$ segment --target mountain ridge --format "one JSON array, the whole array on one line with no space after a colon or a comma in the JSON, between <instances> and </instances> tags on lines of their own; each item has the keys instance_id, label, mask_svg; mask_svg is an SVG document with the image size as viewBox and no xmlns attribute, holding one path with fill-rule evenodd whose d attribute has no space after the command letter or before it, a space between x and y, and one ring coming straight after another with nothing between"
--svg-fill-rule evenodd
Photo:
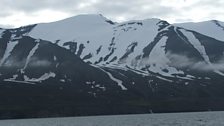
<instances>
[{"instance_id":1,"label":"mountain ridge","mask_svg":"<svg viewBox=\"0 0 224 126\"><path fill-rule=\"evenodd\" d=\"M121 23L116 23L107 19L101 15L83 15L51 23L36 24L13 29L3 29L0 38L0 83L2 95L0 97L3 101L2 108L7 108L8 112L3 109L0 110L3 113L0 118L7 118L3 115L8 113L9 118L16 118L18 113L23 113L23 117L53 116L88 115L133 113L164 112L195 111L218 110L223 110L223 102L224 96L223 92L224 60L224 40L219 36L223 32L218 25L214 21L208 22L209 26L214 33L210 35L208 30L192 30L196 27L189 22L186 27L179 24L170 24L166 21L158 19L151 19L130 21ZM204 24L202 23L204 29L209 29ZM214 106L213 101L220 103ZM186 28L189 24L191 28ZM12 94L6 93L14 91ZM25 112L30 110L30 114ZM218 31L221 33L213 34ZM62 111L58 112L59 107ZM18 105L17 109L13 109ZM37 109L34 109L37 104Z\"/></svg>"}]
</instances>

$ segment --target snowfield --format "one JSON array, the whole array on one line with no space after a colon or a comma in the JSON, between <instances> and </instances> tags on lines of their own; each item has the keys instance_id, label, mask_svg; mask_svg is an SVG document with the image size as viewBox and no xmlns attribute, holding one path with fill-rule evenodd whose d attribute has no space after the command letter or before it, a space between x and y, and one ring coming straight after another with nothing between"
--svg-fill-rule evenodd
<instances>
[{"instance_id":1,"label":"snowfield","mask_svg":"<svg viewBox=\"0 0 224 126\"><path fill-rule=\"evenodd\" d=\"M0 121L0 126L224 126L224 112L197 112L193 113L180 113L158 114L150 114L132 115L128 115L108 116L104 116L82 117L78 117L58 118L53 118L37 119L33 119L11 120L4 120Z\"/></svg>"}]
</instances>

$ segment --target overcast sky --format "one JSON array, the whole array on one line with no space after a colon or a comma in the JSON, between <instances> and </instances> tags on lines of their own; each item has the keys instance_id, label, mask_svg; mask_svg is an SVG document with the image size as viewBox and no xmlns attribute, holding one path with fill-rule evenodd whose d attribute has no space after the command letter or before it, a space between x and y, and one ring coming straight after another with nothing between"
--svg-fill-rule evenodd
<instances>
[{"instance_id":1,"label":"overcast sky","mask_svg":"<svg viewBox=\"0 0 224 126\"><path fill-rule=\"evenodd\" d=\"M177 22L200 21L210 20L214 19L224 21L224 0L0 0L1 4L0 5L1 10L0 13L0 27L17 27L25 25L43 22L50 22L81 14L101 14L110 19L114 21L120 22L128 20L138 19L155 18L159 18L167 21L171 23Z\"/></svg>"}]
</instances>

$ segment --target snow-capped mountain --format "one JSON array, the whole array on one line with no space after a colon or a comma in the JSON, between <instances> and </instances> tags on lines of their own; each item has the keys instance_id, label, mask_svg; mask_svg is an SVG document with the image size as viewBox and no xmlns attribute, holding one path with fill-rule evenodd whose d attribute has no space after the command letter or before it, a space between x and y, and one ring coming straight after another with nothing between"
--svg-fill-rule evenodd
<instances>
[{"instance_id":1,"label":"snow-capped mountain","mask_svg":"<svg viewBox=\"0 0 224 126\"><path fill-rule=\"evenodd\" d=\"M192 22L187 23L173 24L176 26L185 28L191 30L198 32L205 35L221 41L223 41L224 39L224 35L223 37L224 31L224 22L219 21L215 20L210 20L212 21L207 21L194 23Z\"/></svg>"},{"instance_id":2,"label":"snow-capped mountain","mask_svg":"<svg viewBox=\"0 0 224 126\"><path fill-rule=\"evenodd\" d=\"M170 24L166 21L158 19L135 20L119 23L109 20L101 15L81 15L50 23L44 23L31 25L13 29L0 29L0 79L3 105L1 107L9 106L9 115L22 113L26 116L31 114L24 113L28 107L34 117L39 116L37 111L46 112L45 115L54 116L54 114L65 115L113 114L126 113L139 113L153 111L160 112L183 111L195 111L212 109L217 110L222 110L223 97L224 61L224 39L222 35L224 31L222 22L218 21L210 21L197 23ZM216 99L220 104L215 106L210 101ZM12 105L21 106L15 112ZM33 103L39 106L37 110L33 110ZM62 112L56 112L57 108L63 108ZM8 99L16 99L17 103ZM188 106L182 106L185 102ZM47 108L51 106L51 111ZM108 110L111 106L113 109Z\"/></svg>"}]
</instances>

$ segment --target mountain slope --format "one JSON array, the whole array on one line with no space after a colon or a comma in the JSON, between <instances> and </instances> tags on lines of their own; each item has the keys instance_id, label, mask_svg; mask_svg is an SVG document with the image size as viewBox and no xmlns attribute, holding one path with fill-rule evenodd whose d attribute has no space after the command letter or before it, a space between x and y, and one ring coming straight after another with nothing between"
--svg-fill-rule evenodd
<instances>
[{"instance_id":1,"label":"mountain slope","mask_svg":"<svg viewBox=\"0 0 224 126\"><path fill-rule=\"evenodd\" d=\"M158 44L152 51L152 55L148 56L150 54L142 54L150 50L142 51L151 43L152 45L155 38L166 39L157 35L168 34L169 31L173 36L177 34L174 41L179 41L178 36L181 40L186 42L179 34L184 34L180 30L173 33L178 27L173 26L164 21L157 19L152 19L140 21L133 21L125 22L120 24L116 23L107 23L108 20L100 15L82 15L61 21L48 24L41 24L36 26L28 35L36 38L40 38L54 42L55 42L60 46L69 49L85 61L93 64L103 66L101 65L112 66L110 65L128 66L132 68L140 70L147 66L153 66L154 62L159 65L156 67L151 67L150 70L161 74L171 76L171 74L183 74L183 71L177 70L173 67L168 67L166 63L160 64L161 61L155 61L157 60L166 60L166 62L171 62L164 55L171 55L169 50L164 52L164 54L160 54L160 57L156 57L158 52L160 53L164 50L163 48L159 49L161 45ZM201 53L197 55L208 55L205 51L198 48L198 43L200 46L200 39L197 43L197 39L193 34L188 31L185 37L190 37L194 40L189 40L192 47L188 47L196 50L193 54ZM164 73L162 69L165 69L166 66L172 72L168 74ZM212 68L212 66L208 58L203 57L206 63L208 63ZM218 69L216 73L222 74ZM199 48L204 48L203 45ZM189 53L193 53L192 51ZM68 27L73 26L75 27Z\"/></svg>"}]
</instances>

